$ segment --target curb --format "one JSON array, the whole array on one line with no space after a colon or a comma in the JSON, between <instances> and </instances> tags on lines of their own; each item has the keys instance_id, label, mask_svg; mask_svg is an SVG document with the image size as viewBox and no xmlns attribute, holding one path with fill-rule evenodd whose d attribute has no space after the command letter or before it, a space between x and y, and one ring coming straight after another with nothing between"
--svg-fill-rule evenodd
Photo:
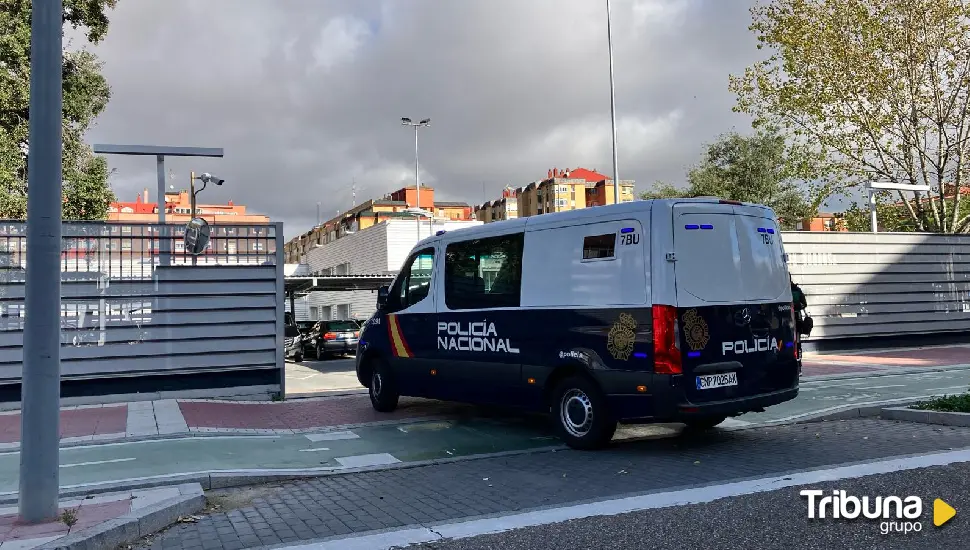
<instances>
[{"instance_id":1,"label":"curb","mask_svg":"<svg viewBox=\"0 0 970 550\"><path fill-rule=\"evenodd\" d=\"M883 419L929 424L962 427L970 427L970 413L946 412L912 409L904 407L883 408L880 415Z\"/></svg>"},{"instance_id":2,"label":"curb","mask_svg":"<svg viewBox=\"0 0 970 550\"><path fill-rule=\"evenodd\" d=\"M204 508L205 500L202 487L198 484L179 484L180 496L164 500L130 512L125 515L63 537L39 547L39 550L94 550L111 549L137 540L143 537L157 532L176 522L180 516L196 514Z\"/></svg>"},{"instance_id":3,"label":"curb","mask_svg":"<svg viewBox=\"0 0 970 550\"><path fill-rule=\"evenodd\" d=\"M970 370L970 364L953 364L955 365L920 367L888 367L880 365L864 365L867 370L858 371L847 373L807 376L801 378L800 383L821 382L835 380L865 378L940 372L951 371Z\"/></svg>"},{"instance_id":4,"label":"curb","mask_svg":"<svg viewBox=\"0 0 970 550\"><path fill-rule=\"evenodd\" d=\"M99 483L85 484L61 487L60 495L61 499L87 496L93 493L106 493L155 488L174 485L196 484L203 490L209 490L287 481L381 471L407 469L466 461L559 451L568 448L563 444L526 449L410 462L354 468L327 467L300 469L254 469L199 472L145 477ZM0 505L12 505L18 502L18 492L0 493Z\"/></svg>"}]
</instances>

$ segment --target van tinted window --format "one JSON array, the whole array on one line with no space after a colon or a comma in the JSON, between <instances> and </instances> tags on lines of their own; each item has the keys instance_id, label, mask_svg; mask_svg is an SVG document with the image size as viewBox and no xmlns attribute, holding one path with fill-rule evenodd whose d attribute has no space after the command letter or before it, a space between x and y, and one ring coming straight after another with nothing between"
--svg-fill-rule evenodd
<instances>
[{"instance_id":1,"label":"van tinted window","mask_svg":"<svg viewBox=\"0 0 970 550\"><path fill-rule=\"evenodd\" d=\"M583 256L583 260L610 258L614 257L615 251L616 233L588 236L584 237Z\"/></svg>"},{"instance_id":2,"label":"van tinted window","mask_svg":"<svg viewBox=\"0 0 970 550\"><path fill-rule=\"evenodd\" d=\"M515 234L479 239L449 244L446 249L445 262L445 301L448 308L453 310L519 306L521 293L522 257L524 233Z\"/></svg>"}]
</instances>

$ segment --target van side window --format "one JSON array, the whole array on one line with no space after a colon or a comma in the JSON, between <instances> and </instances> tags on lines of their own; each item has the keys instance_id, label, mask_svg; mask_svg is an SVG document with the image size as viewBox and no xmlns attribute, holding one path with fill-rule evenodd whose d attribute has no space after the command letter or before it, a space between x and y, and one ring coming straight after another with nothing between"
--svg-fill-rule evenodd
<instances>
[{"instance_id":1,"label":"van side window","mask_svg":"<svg viewBox=\"0 0 970 550\"><path fill-rule=\"evenodd\" d=\"M406 261L395 284L395 288L389 293L394 303L391 310L396 311L405 309L425 299L429 293L434 260L434 248L429 248L420 251Z\"/></svg>"},{"instance_id":2,"label":"van side window","mask_svg":"<svg viewBox=\"0 0 970 550\"><path fill-rule=\"evenodd\" d=\"M613 258L615 253L616 233L588 236L584 237L583 256L583 260L598 259Z\"/></svg>"},{"instance_id":3,"label":"van side window","mask_svg":"<svg viewBox=\"0 0 970 550\"><path fill-rule=\"evenodd\" d=\"M523 233L512 234L453 243L447 246L445 254L445 303L450 310L493 308L498 307L516 307L520 306L522 269Z\"/></svg>"}]
</instances>

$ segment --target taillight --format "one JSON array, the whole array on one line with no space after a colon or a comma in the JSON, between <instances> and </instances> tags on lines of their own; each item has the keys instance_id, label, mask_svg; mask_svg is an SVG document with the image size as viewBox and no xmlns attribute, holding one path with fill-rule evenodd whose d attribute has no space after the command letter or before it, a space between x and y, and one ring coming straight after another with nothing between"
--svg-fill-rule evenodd
<instances>
[{"instance_id":1,"label":"taillight","mask_svg":"<svg viewBox=\"0 0 970 550\"><path fill-rule=\"evenodd\" d=\"M358 332L354 332L353 334L354 338L359 338L359 334L361 333Z\"/></svg>"},{"instance_id":2,"label":"taillight","mask_svg":"<svg viewBox=\"0 0 970 550\"><path fill-rule=\"evenodd\" d=\"M335 340L337 336L336 334L331 332L328 332L323 335L324 340Z\"/></svg>"},{"instance_id":3,"label":"taillight","mask_svg":"<svg viewBox=\"0 0 970 550\"><path fill-rule=\"evenodd\" d=\"M741 201L734 200L730 200L722 199L723 200L719 200L719 204L742 205Z\"/></svg>"},{"instance_id":4,"label":"taillight","mask_svg":"<svg viewBox=\"0 0 970 550\"><path fill-rule=\"evenodd\" d=\"M682 374L681 352L679 346L679 327L676 308L668 305L654 305L652 309L654 352L654 371L659 374Z\"/></svg>"}]
</instances>

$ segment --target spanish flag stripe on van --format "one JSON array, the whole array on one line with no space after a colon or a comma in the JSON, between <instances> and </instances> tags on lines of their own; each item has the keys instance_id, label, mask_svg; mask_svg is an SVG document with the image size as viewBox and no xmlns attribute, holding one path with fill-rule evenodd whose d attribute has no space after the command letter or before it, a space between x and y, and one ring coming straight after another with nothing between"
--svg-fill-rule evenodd
<instances>
[{"instance_id":1,"label":"spanish flag stripe on van","mask_svg":"<svg viewBox=\"0 0 970 550\"><path fill-rule=\"evenodd\" d=\"M400 357L409 358L413 356L404 338L396 315L391 313L388 317L388 328L391 347L395 357Z\"/></svg>"}]
</instances>

